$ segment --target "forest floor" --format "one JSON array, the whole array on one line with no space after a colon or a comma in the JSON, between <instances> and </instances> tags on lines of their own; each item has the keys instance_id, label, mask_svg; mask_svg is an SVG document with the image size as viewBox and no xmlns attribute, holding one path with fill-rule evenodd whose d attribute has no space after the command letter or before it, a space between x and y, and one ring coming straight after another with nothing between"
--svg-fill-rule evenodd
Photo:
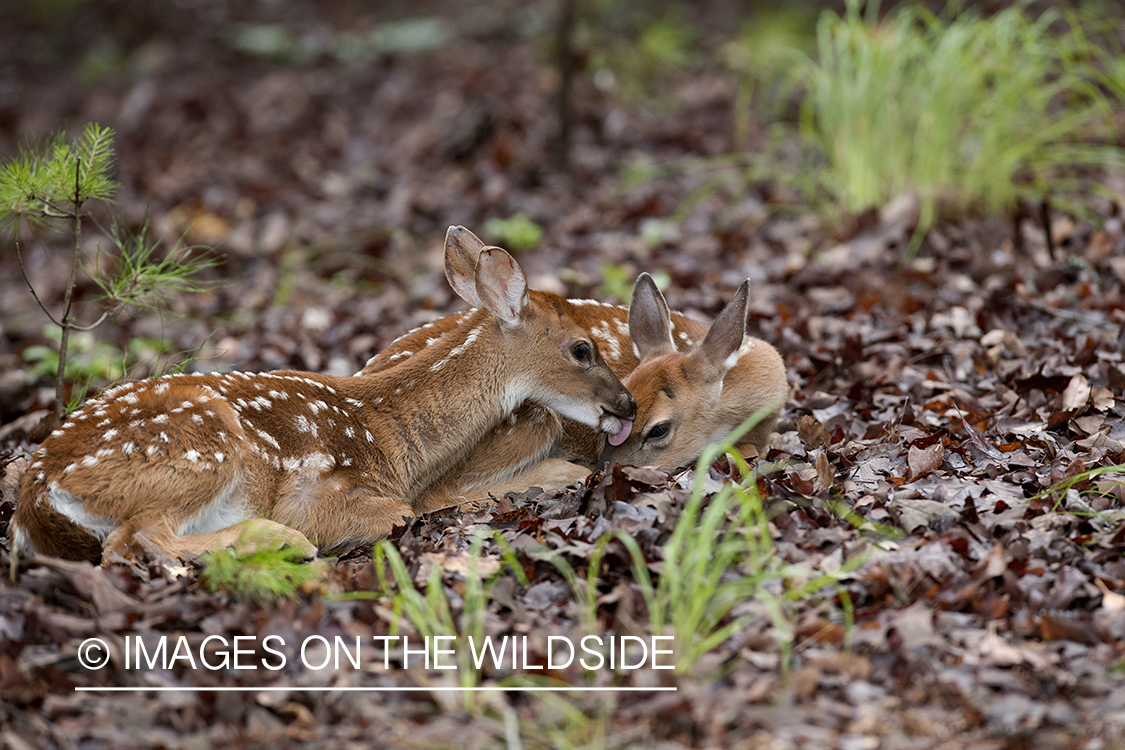
<instances>
[{"instance_id":1,"label":"forest floor","mask_svg":"<svg viewBox=\"0 0 1125 750\"><path fill-rule=\"evenodd\" d=\"M442 237L452 223L486 234L487 219L523 213L545 230L540 244L517 256L533 287L619 302L639 271L665 271L671 308L708 318L750 277L752 326L784 356L792 388L757 487L768 515L768 541L725 571L723 581L758 577L723 620L674 634L678 659L714 627L738 626L674 670L540 669L550 636L651 636L649 605L626 544L597 542L615 529L632 536L657 579L673 529L699 481L709 498L732 470L723 460L704 478L622 467L591 487L505 498L478 512L445 511L420 519L394 542L419 588L438 575L454 622L464 625L473 574L496 573L479 633L525 637L526 662L477 671L426 669L395 645L385 659L377 637L419 636L364 549L335 559L295 599L267 605L202 586L196 565L172 568L133 559L102 567L43 558L26 561L17 583L0 582L0 746L11 748L401 747L902 748L1125 748L1125 500L1122 473L1090 471L1125 464L1125 230L1114 206L1091 198L1097 225L1052 213L1053 259L1035 219L966 218L936 226L916 258L902 262L913 209L906 199L850 221L831 221L770 180L748 178L732 154L733 76L705 66L666 82L660 98L635 100L577 79L569 171L553 160L555 76L540 44L516 33L497 3L446 21L449 40L427 52L342 60L328 53L337 30L374 24L352 6L129 3L81 5L67 27L48 32L19 23L0 26L0 155L63 124L96 121L117 131L118 216L217 247L224 283L210 294L168 298L166 313L127 317L97 329L101 343L122 352L135 340L167 339L176 351L205 346L194 368L297 369L349 375L400 333L461 307L442 276ZM7 524L53 392L26 379L28 346L46 343L41 316L10 253L0 258L0 568L8 570ZM261 644L272 634L286 660L283 669L137 668L122 661L138 641L211 649L249 636L251 664L277 664ZM315 636L364 643L362 667L303 667L298 646ZM517 682L521 674L548 685L677 689L673 692L455 693L440 688ZM56 258L32 251L29 270L45 301L58 306L68 269ZM284 22L296 35L267 57L239 50L266 21ZM494 529L507 542L527 582L505 567L495 538L471 556L474 536ZM83 668L79 646L96 636L115 656L106 669ZM120 693L75 691L109 687L241 687L244 692L148 691ZM643 162L677 166L635 184L622 180L628 166ZM345 687L421 687L417 692L341 692ZM591 618L585 581L595 584Z\"/></svg>"}]
</instances>

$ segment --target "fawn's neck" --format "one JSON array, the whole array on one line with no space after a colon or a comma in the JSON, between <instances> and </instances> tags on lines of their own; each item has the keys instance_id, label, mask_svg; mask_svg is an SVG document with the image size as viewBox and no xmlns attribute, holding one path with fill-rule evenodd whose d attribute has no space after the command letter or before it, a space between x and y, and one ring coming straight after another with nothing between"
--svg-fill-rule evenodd
<instances>
[{"instance_id":1,"label":"fawn's neck","mask_svg":"<svg viewBox=\"0 0 1125 750\"><path fill-rule=\"evenodd\" d=\"M505 346L505 335L495 317L486 311L476 310L458 330L399 365L372 375L344 379L352 396L364 404L364 419L383 436L389 457L403 469L400 473L406 495L428 485L451 468L470 446L474 445L530 395L530 378L520 377Z\"/></svg>"}]
</instances>

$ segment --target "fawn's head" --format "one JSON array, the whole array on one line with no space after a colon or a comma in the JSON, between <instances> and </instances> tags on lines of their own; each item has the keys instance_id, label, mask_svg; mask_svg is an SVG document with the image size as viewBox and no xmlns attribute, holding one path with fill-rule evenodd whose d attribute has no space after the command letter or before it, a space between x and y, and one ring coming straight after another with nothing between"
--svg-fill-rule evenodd
<instances>
[{"instance_id":1,"label":"fawn's head","mask_svg":"<svg viewBox=\"0 0 1125 750\"><path fill-rule=\"evenodd\" d=\"M516 401L527 399L535 401L569 418L610 435L610 441L617 445L628 436L636 406L628 391L603 360L588 331L579 323L574 309L566 300L552 293L528 290L525 278L516 261L500 247L487 247L464 227L451 227L447 232L445 260L446 274L453 289L470 304L489 310L496 317L507 358L516 360L520 374L507 390Z\"/></svg>"},{"instance_id":2,"label":"fawn's head","mask_svg":"<svg viewBox=\"0 0 1125 750\"><path fill-rule=\"evenodd\" d=\"M650 276L645 272L637 279L629 312L629 331L642 362L625 380L637 403L637 412L632 434L612 452L612 461L623 464L652 465L671 470L695 461L706 445L724 437L722 425L717 425L713 417L722 392L724 375L737 362L745 331L749 294L749 281L743 282L734 298L727 304L712 325L703 341L687 352L677 351L672 338L672 326L667 303Z\"/></svg>"}]
</instances>

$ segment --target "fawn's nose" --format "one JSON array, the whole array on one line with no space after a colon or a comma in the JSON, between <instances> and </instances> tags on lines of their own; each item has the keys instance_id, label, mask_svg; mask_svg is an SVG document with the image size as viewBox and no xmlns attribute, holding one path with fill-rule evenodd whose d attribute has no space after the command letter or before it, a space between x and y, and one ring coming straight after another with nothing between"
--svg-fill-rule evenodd
<instances>
[{"instance_id":1,"label":"fawn's nose","mask_svg":"<svg viewBox=\"0 0 1125 750\"><path fill-rule=\"evenodd\" d=\"M619 397L614 409L613 414L621 418L630 420L634 418L636 414L636 404L634 399L628 392L624 392Z\"/></svg>"}]
</instances>

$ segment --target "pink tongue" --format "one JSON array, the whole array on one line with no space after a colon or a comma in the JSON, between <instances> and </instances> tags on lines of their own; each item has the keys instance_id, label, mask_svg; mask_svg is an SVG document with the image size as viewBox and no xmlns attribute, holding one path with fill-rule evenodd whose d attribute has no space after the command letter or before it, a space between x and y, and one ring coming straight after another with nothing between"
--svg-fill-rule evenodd
<instances>
[{"instance_id":1,"label":"pink tongue","mask_svg":"<svg viewBox=\"0 0 1125 750\"><path fill-rule=\"evenodd\" d=\"M628 437L631 431L632 424L631 420L625 419L621 419L621 427L620 431L612 435L608 436L608 440L609 444L616 447L622 444Z\"/></svg>"}]
</instances>

